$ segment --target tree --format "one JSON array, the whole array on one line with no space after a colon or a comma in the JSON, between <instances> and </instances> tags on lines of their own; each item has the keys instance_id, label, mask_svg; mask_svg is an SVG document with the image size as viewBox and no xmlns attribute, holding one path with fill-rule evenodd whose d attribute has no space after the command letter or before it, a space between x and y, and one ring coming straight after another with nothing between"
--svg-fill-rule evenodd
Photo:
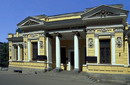
<instances>
[{"instance_id":1,"label":"tree","mask_svg":"<svg viewBox=\"0 0 130 85\"><path fill-rule=\"evenodd\" d=\"M8 48L8 43L3 43L2 45L1 43L0 54L0 66L3 67L7 67L8 65L8 57L9 53Z\"/></svg>"},{"instance_id":2,"label":"tree","mask_svg":"<svg viewBox=\"0 0 130 85\"><path fill-rule=\"evenodd\" d=\"M19 28L15 30L17 31L16 32L20 33L24 32Z\"/></svg>"}]
</instances>

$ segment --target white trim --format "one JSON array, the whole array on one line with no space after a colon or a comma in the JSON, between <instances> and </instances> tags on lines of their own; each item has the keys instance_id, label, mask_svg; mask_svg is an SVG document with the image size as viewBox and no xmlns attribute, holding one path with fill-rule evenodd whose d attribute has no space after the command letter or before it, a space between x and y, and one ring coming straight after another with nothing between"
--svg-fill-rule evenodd
<instances>
[{"instance_id":1,"label":"white trim","mask_svg":"<svg viewBox=\"0 0 130 85\"><path fill-rule=\"evenodd\" d=\"M97 37L95 37L95 56L97 56L97 64L100 63L99 54L99 38Z\"/></svg>"},{"instance_id":2,"label":"white trim","mask_svg":"<svg viewBox=\"0 0 130 85\"><path fill-rule=\"evenodd\" d=\"M28 60L27 60L23 60L23 62L32 62Z\"/></svg>"},{"instance_id":3,"label":"white trim","mask_svg":"<svg viewBox=\"0 0 130 85\"><path fill-rule=\"evenodd\" d=\"M38 55L40 55L40 42L39 39L37 43L39 44L37 44L38 46Z\"/></svg>"},{"instance_id":4,"label":"white trim","mask_svg":"<svg viewBox=\"0 0 130 85\"><path fill-rule=\"evenodd\" d=\"M79 43L78 36L76 35L74 35L74 69L78 69L79 71Z\"/></svg>"},{"instance_id":5,"label":"white trim","mask_svg":"<svg viewBox=\"0 0 130 85\"><path fill-rule=\"evenodd\" d=\"M80 32L81 31L82 33L83 29L79 29L69 30L65 29L67 30L55 31L49 32L49 34L53 34L58 32L59 33L66 33L70 32L73 33L71 32L76 31Z\"/></svg>"},{"instance_id":6,"label":"white trim","mask_svg":"<svg viewBox=\"0 0 130 85\"><path fill-rule=\"evenodd\" d=\"M36 22L40 24L45 24L43 22L39 22L33 19L28 19L28 20L21 24L20 26L22 26L28 22L30 20ZM34 25L35 25L35 24L34 23Z\"/></svg>"},{"instance_id":7,"label":"white trim","mask_svg":"<svg viewBox=\"0 0 130 85\"><path fill-rule=\"evenodd\" d=\"M115 37L113 35L111 38L111 53L112 61L111 59L112 65L115 65L116 64L116 60L115 51L116 50L115 47Z\"/></svg>"},{"instance_id":8,"label":"white trim","mask_svg":"<svg viewBox=\"0 0 130 85\"><path fill-rule=\"evenodd\" d=\"M88 66L85 64L81 65L84 66Z\"/></svg>"},{"instance_id":9,"label":"white trim","mask_svg":"<svg viewBox=\"0 0 130 85\"><path fill-rule=\"evenodd\" d=\"M21 61L21 57L20 46L18 44L18 61Z\"/></svg>"},{"instance_id":10,"label":"white trim","mask_svg":"<svg viewBox=\"0 0 130 85\"><path fill-rule=\"evenodd\" d=\"M86 36L86 53L87 55L85 56L88 56L88 38Z\"/></svg>"},{"instance_id":11,"label":"white trim","mask_svg":"<svg viewBox=\"0 0 130 85\"><path fill-rule=\"evenodd\" d=\"M46 50L47 62L48 65L47 66L48 70L50 68L52 68L52 64L51 66L52 62L52 52L51 39L48 37L46 37Z\"/></svg>"},{"instance_id":12,"label":"white trim","mask_svg":"<svg viewBox=\"0 0 130 85\"><path fill-rule=\"evenodd\" d=\"M108 66L110 65L113 66L124 66L124 64L112 64L114 65L110 64L97 64L91 63L87 63L87 65L97 65L106 66L104 65Z\"/></svg>"},{"instance_id":13,"label":"white trim","mask_svg":"<svg viewBox=\"0 0 130 85\"><path fill-rule=\"evenodd\" d=\"M108 20L121 18L127 17L127 15L126 15L122 14L124 15L114 16L107 16L103 18L99 17L101 16L94 17L88 18L90 17L85 17L82 19L88 21L93 20L98 20L98 19L102 20L107 19Z\"/></svg>"},{"instance_id":14,"label":"white trim","mask_svg":"<svg viewBox=\"0 0 130 85\"><path fill-rule=\"evenodd\" d=\"M42 63L47 63L44 61L36 61Z\"/></svg>"},{"instance_id":15,"label":"white trim","mask_svg":"<svg viewBox=\"0 0 130 85\"><path fill-rule=\"evenodd\" d=\"M112 25L100 26L89 26L85 29L89 29L100 28L104 28L117 27L125 27L121 24L117 25Z\"/></svg>"},{"instance_id":16,"label":"white trim","mask_svg":"<svg viewBox=\"0 0 130 85\"><path fill-rule=\"evenodd\" d=\"M23 42L17 42L12 44L15 45L22 44L23 46Z\"/></svg>"},{"instance_id":17,"label":"white trim","mask_svg":"<svg viewBox=\"0 0 130 85\"><path fill-rule=\"evenodd\" d=\"M9 62L12 62L14 60L9 60Z\"/></svg>"},{"instance_id":18,"label":"white trim","mask_svg":"<svg viewBox=\"0 0 130 85\"><path fill-rule=\"evenodd\" d=\"M56 36L56 68L60 69L61 67L61 62L60 49L60 40L58 36Z\"/></svg>"},{"instance_id":19,"label":"white trim","mask_svg":"<svg viewBox=\"0 0 130 85\"><path fill-rule=\"evenodd\" d=\"M31 61L31 49L30 44L31 46L31 41L29 39L28 41L28 61Z\"/></svg>"},{"instance_id":20,"label":"white trim","mask_svg":"<svg viewBox=\"0 0 130 85\"><path fill-rule=\"evenodd\" d=\"M32 34L43 33L44 35L45 31L34 31L34 32L22 33L21 34L25 35Z\"/></svg>"}]
</instances>

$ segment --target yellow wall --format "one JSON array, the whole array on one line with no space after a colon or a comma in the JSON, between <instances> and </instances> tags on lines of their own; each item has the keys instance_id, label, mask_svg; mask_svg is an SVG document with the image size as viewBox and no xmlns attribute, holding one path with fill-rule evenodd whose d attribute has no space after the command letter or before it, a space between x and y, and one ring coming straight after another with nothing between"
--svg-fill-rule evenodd
<instances>
[{"instance_id":1,"label":"yellow wall","mask_svg":"<svg viewBox=\"0 0 130 85\"><path fill-rule=\"evenodd\" d=\"M66 17L55 17L46 19L47 22L56 21L64 20L73 19L81 18L81 16L68 16ZM40 20L42 20L46 21L45 20L44 18L42 19Z\"/></svg>"},{"instance_id":2,"label":"yellow wall","mask_svg":"<svg viewBox=\"0 0 130 85\"><path fill-rule=\"evenodd\" d=\"M47 67L47 65L46 64L42 62L43 63L33 62L11 62L10 61L9 66L15 67L19 67L30 68L42 69L46 69Z\"/></svg>"},{"instance_id":3,"label":"yellow wall","mask_svg":"<svg viewBox=\"0 0 130 85\"><path fill-rule=\"evenodd\" d=\"M46 55L46 38L44 37L39 37L39 41L42 41L43 43L43 48L40 48L40 55Z\"/></svg>"},{"instance_id":4,"label":"yellow wall","mask_svg":"<svg viewBox=\"0 0 130 85\"><path fill-rule=\"evenodd\" d=\"M95 56L95 36L94 33L92 34L87 34L86 37L87 42L86 43L88 50L87 48L88 53L87 51L87 56ZM93 40L93 42L94 46L91 48L88 47L88 43L87 43L89 38L92 38Z\"/></svg>"},{"instance_id":5,"label":"yellow wall","mask_svg":"<svg viewBox=\"0 0 130 85\"><path fill-rule=\"evenodd\" d=\"M28 45L28 41L27 37L24 37L23 39L24 45L27 45L23 48L24 52L23 50L24 54L23 52L24 57L24 61L28 61L28 49L27 51ZM26 48L25 49L25 47L26 47Z\"/></svg>"},{"instance_id":6,"label":"yellow wall","mask_svg":"<svg viewBox=\"0 0 130 85\"><path fill-rule=\"evenodd\" d=\"M13 60L13 58L12 55L13 57L12 52L12 44L13 46L12 41L9 41L9 60Z\"/></svg>"},{"instance_id":7,"label":"yellow wall","mask_svg":"<svg viewBox=\"0 0 130 85\"><path fill-rule=\"evenodd\" d=\"M82 67L84 72L97 73L103 73L116 74L130 74L130 68L122 66L106 65L90 65Z\"/></svg>"}]
</instances>

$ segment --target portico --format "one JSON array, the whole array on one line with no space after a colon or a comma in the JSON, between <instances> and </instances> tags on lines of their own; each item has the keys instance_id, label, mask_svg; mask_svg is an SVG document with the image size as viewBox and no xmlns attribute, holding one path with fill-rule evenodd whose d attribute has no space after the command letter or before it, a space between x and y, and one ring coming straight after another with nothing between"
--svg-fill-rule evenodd
<instances>
[{"instance_id":1,"label":"portico","mask_svg":"<svg viewBox=\"0 0 130 85\"><path fill-rule=\"evenodd\" d=\"M68 32L64 31L59 32L55 33L57 32L52 32L45 34L47 35L46 42L47 42L46 44L47 48L46 49L50 52L48 53L47 51L47 55L50 55L55 56L55 59L50 59L52 60L56 60L55 63L56 61L56 65L55 70L59 72L59 71L64 70L73 71L77 72L81 71L82 68L79 66L81 66L81 62L84 61L85 61L85 54L84 56L85 49L84 51L85 41L85 32L82 30L78 30L80 31L66 31ZM81 50L80 50L81 48L84 52L82 53L80 55ZM48 62L50 62L49 57L47 61ZM82 44L83 45L79 45L80 41ZM52 48L55 50L49 50L47 49L52 49ZM80 48L79 50L79 46L83 46ZM82 56L81 59L78 57ZM51 36L51 38L48 37ZM73 52L73 54L70 53ZM50 66L47 67L50 68ZM84 42L81 42L82 41Z\"/></svg>"}]
</instances>

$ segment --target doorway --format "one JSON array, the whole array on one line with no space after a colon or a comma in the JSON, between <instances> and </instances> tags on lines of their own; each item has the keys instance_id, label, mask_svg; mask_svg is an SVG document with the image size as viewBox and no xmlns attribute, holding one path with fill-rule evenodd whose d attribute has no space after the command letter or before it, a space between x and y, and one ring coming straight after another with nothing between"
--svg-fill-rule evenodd
<instances>
[{"instance_id":1,"label":"doorway","mask_svg":"<svg viewBox=\"0 0 130 85\"><path fill-rule=\"evenodd\" d=\"M74 51L73 50L69 50L69 58L68 63L69 69L70 71L74 70Z\"/></svg>"},{"instance_id":2,"label":"doorway","mask_svg":"<svg viewBox=\"0 0 130 85\"><path fill-rule=\"evenodd\" d=\"M106 40L100 40L100 63L103 64L110 64L111 62L111 58L110 54L111 56L110 49L110 39Z\"/></svg>"},{"instance_id":3,"label":"doorway","mask_svg":"<svg viewBox=\"0 0 130 85\"><path fill-rule=\"evenodd\" d=\"M38 60L38 49L37 42L32 42L32 46L33 54L32 52L33 56L32 60L34 61Z\"/></svg>"}]
</instances>

